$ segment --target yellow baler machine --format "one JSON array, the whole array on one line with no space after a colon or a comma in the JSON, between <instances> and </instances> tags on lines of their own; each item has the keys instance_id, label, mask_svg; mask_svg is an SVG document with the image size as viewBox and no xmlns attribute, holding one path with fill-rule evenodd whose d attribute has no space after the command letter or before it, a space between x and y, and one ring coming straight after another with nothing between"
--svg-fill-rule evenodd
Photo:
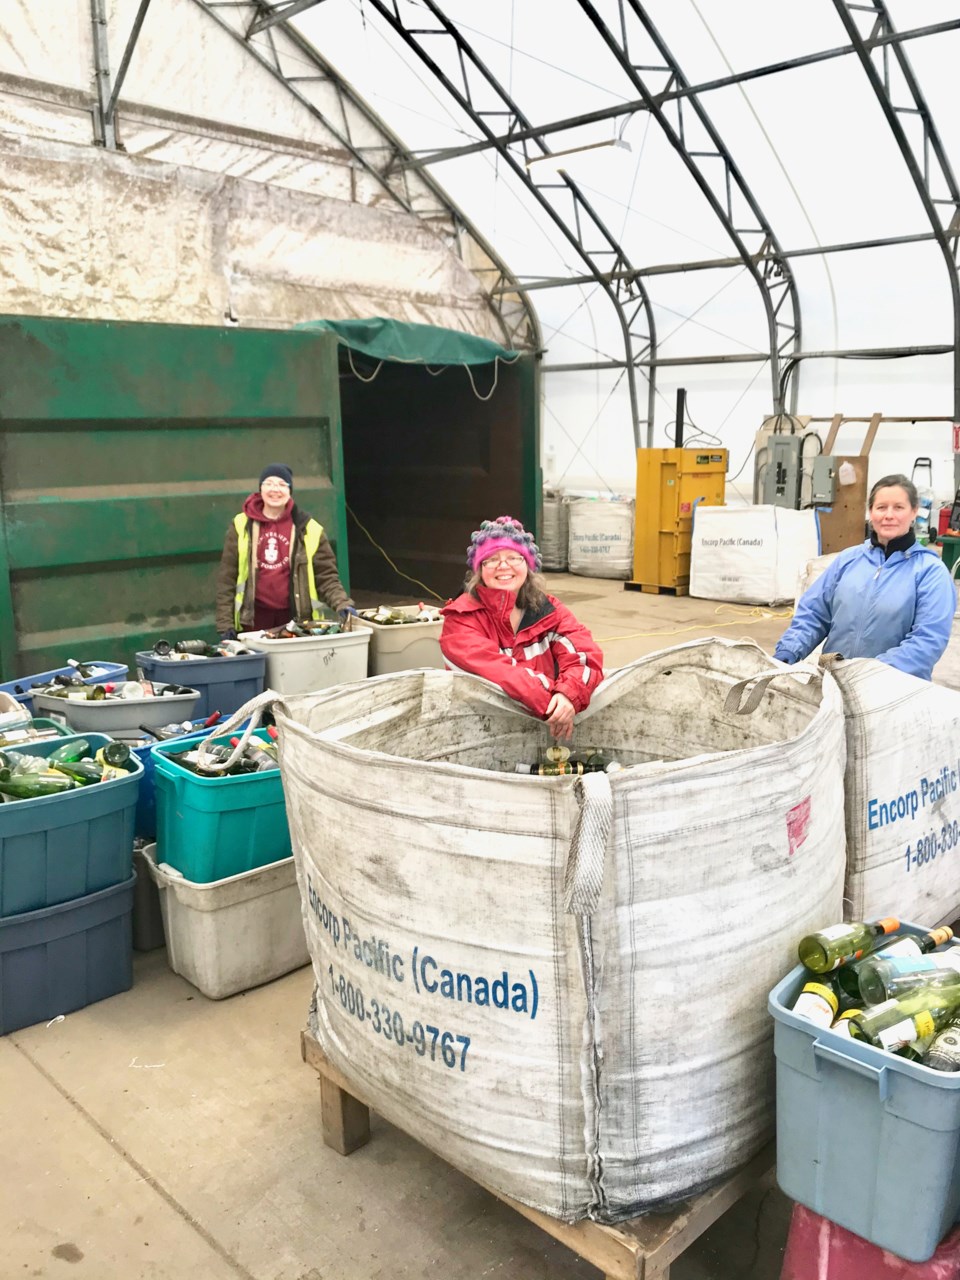
<instances>
[{"instance_id":1,"label":"yellow baler machine","mask_svg":"<svg viewBox=\"0 0 960 1280\"><path fill-rule=\"evenodd\" d=\"M627 588L687 595L689 584L692 526L696 506L724 505L728 452L725 448L645 448L637 450L637 471L633 571L633 580L625 584Z\"/></svg>"}]
</instances>

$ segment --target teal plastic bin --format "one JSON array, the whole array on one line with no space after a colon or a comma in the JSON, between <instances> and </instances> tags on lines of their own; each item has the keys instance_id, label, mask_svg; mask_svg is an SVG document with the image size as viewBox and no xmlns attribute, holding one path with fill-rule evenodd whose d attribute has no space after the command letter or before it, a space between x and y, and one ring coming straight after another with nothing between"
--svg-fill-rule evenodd
<instances>
[{"instance_id":1,"label":"teal plastic bin","mask_svg":"<svg viewBox=\"0 0 960 1280\"><path fill-rule=\"evenodd\" d=\"M230 877L291 856L292 851L279 769L235 777L203 778L169 760L169 754L185 751L202 742L206 734L159 743L152 747L157 825L156 862L169 864L190 881L203 884ZM212 738L213 743L229 744L229 736ZM264 729L254 735L265 741L270 739Z\"/></svg>"},{"instance_id":2,"label":"teal plastic bin","mask_svg":"<svg viewBox=\"0 0 960 1280\"><path fill-rule=\"evenodd\" d=\"M911 1262L928 1260L960 1215L960 1073L942 1073L814 1025L790 1011L808 973L799 965L770 992L768 1008L775 1020L774 1044L777 1068L777 1181L786 1195L832 1221ZM922 934L927 928L904 923L900 932Z\"/></svg>"},{"instance_id":3,"label":"teal plastic bin","mask_svg":"<svg viewBox=\"0 0 960 1280\"><path fill-rule=\"evenodd\" d=\"M79 788L58 795L0 804L0 918L50 907L119 884L131 876L135 810L143 769L134 759L128 776ZM93 753L112 739L103 734L82 734L28 744L19 749L25 754L45 756L64 743L83 736Z\"/></svg>"}]
</instances>

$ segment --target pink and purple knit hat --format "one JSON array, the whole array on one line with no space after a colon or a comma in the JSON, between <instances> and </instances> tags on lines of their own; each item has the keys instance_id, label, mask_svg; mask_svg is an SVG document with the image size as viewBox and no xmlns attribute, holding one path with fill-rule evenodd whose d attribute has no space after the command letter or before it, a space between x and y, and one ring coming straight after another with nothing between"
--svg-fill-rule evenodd
<instances>
[{"instance_id":1,"label":"pink and purple knit hat","mask_svg":"<svg viewBox=\"0 0 960 1280\"><path fill-rule=\"evenodd\" d=\"M480 528L471 534L471 544L467 550L467 565L473 571L478 571L483 560L498 551L506 551L522 554L531 572L540 572L542 565L541 554L532 534L525 530L522 524L511 516L503 515L492 521L484 520Z\"/></svg>"}]
</instances>

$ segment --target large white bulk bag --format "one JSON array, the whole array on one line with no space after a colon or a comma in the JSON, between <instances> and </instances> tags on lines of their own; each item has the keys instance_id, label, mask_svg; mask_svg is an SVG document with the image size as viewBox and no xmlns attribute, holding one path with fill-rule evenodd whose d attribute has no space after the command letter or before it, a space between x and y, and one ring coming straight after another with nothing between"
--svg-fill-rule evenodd
<instances>
[{"instance_id":1,"label":"large white bulk bag","mask_svg":"<svg viewBox=\"0 0 960 1280\"><path fill-rule=\"evenodd\" d=\"M742 603L771 604L794 599L800 567L820 552L818 525L814 510L794 511L771 504L740 508L699 506L696 511L691 538L690 595L699 598Z\"/></svg>"},{"instance_id":2,"label":"large white bulk bag","mask_svg":"<svg viewBox=\"0 0 960 1280\"><path fill-rule=\"evenodd\" d=\"M539 543L544 571L565 572L568 566L569 502L559 493L545 493L543 497L542 516L542 530Z\"/></svg>"},{"instance_id":3,"label":"large white bulk bag","mask_svg":"<svg viewBox=\"0 0 960 1280\"><path fill-rule=\"evenodd\" d=\"M626 766L620 773L554 778L519 776L513 769L550 742L544 725L481 678L439 670L397 674L278 702L275 708L288 816L304 904L304 925L317 980L316 1035L332 1063L387 1117L472 1176L555 1217L614 1221L687 1196L751 1158L771 1133L773 1062L766 993L793 962L802 933L843 916L843 724L838 692L830 674L799 666L786 671L750 643L704 640L643 658L606 680L576 724L573 747L602 746Z\"/></svg>"},{"instance_id":4,"label":"large white bulk bag","mask_svg":"<svg viewBox=\"0 0 960 1280\"><path fill-rule=\"evenodd\" d=\"M934 682L960 691L960 600L958 600L958 606L955 612L950 639L947 648L933 670L932 677ZM951 574L956 587L957 574L960 569L960 560L954 564Z\"/></svg>"},{"instance_id":5,"label":"large white bulk bag","mask_svg":"<svg viewBox=\"0 0 960 1280\"><path fill-rule=\"evenodd\" d=\"M830 663L842 693L846 725L846 818L848 853L847 898L848 918L861 920L892 914L930 926L955 916L960 905L960 693L904 673L874 659L854 659Z\"/></svg>"},{"instance_id":6,"label":"large white bulk bag","mask_svg":"<svg viewBox=\"0 0 960 1280\"><path fill-rule=\"evenodd\" d=\"M614 579L629 579L632 575L633 563L634 501L611 501L591 499L576 499L569 502L568 548L568 570L573 574Z\"/></svg>"},{"instance_id":7,"label":"large white bulk bag","mask_svg":"<svg viewBox=\"0 0 960 1280\"><path fill-rule=\"evenodd\" d=\"M835 552L817 556L801 564L799 568L794 598L795 607L806 592L826 571L836 558L839 553Z\"/></svg>"}]
</instances>

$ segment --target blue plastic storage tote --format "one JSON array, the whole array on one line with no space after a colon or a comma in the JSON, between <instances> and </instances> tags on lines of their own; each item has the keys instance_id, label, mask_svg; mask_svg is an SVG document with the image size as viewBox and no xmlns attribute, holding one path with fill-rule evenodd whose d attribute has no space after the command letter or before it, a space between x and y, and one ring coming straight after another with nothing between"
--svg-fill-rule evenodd
<instances>
[{"instance_id":1,"label":"blue plastic storage tote","mask_svg":"<svg viewBox=\"0 0 960 1280\"><path fill-rule=\"evenodd\" d=\"M75 668L67 666L61 668L19 678L0 685L0 691L6 692L25 705L33 707L31 685L38 682L49 682L56 676L77 676ZM87 684L101 684L122 682L127 679L129 669L126 665L103 661L93 661L83 664L97 667L99 674L84 678L83 682ZM22 692L17 692L18 687Z\"/></svg>"},{"instance_id":2,"label":"blue plastic storage tote","mask_svg":"<svg viewBox=\"0 0 960 1280\"><path fill-rule=\"evenodd\" d=\"M207 734L156 744L152 749L155 777L157 832L157 863L167 863L192 882L205 884L244 872L292 856L280 770L276 769L245 775L206 778L195 774L166 758L170 753L184 751L199 744ZM217 737L212 742L229 744L229 737ZM265 730L256 731L257 738L269 740Z\"/></svg>"},{"instance_id":3,"label":"blue plastic storage tote","mask_svg":"<svg viewBox=\"0 0 960 1280\"><path fill-rule=\"evenodd\" d=\"M225 716L230 715L263 690L267 653L240 654L236 656L179 660L160 657L152 652L141 652L136 653L137 666L145 679L180 684L199 691L200 697L194 711L194 717L204 719L218 711Z\"/></svg>"},{"instance_id":4,"label":"blue plastic storage tote","mask_svg":"<svg viewBox=\"0 0 960 1280\"><path fill-rule=\"evenodd\" d=\"M820 1027L792 1013L791 1008L808 976L800 965L771 991L768 1007L775 1020L774 1044L777 1063L777 1181L785 1194L832 1221L910 1261L927 1261L960 1214L960 1075L940 1072ZM900 932L925 933L926 928L904 923Z\"/></svg>"},{"instance_id":5,"label":"blue plastic storage tote","mask_svg":"<svg viewBox=\"0 0 960 1280\"><path fill-rule=\"evenodd\" d=\"M133 760L130 775L107 782L99 782L52 796L0 804L0 918L43 909L121 883L131 875L135 809L142 771L139 761ZM104 735L86 734L42 741L17 748L25 754L45 756L64 743L83 736L94 752L112 739Z\"/></svg>"},{"instance_id":6,"label":"blue plastic storage tote","mask_svg":"<svg viewBox=\"0 0 960 1280\"><path fill-rule=\"evenodd\" d=\"M77 1010L132 987L132 916L136 876L132 874L122 883L53 907L0 920L0 1035Z\"/></svg>"},{"instance_id":7,"label":"blue plastic storage tote","mask_svg":"<svg viewBox=\"0 0 960 1280\"><path fill-rule=\"evenodd\" d=\"M154 766L152 752L152 747L158 744L152 739L135 746L131 745L131 752L140 762L144 770L140 784L135 819L135 834L152 841L156 838L156 804ZM203 727L204 716L182 735L175 738L164 739L165 742L176 742L185 737L195 736L198 730Z\"/></svg>"}]
</instances>

